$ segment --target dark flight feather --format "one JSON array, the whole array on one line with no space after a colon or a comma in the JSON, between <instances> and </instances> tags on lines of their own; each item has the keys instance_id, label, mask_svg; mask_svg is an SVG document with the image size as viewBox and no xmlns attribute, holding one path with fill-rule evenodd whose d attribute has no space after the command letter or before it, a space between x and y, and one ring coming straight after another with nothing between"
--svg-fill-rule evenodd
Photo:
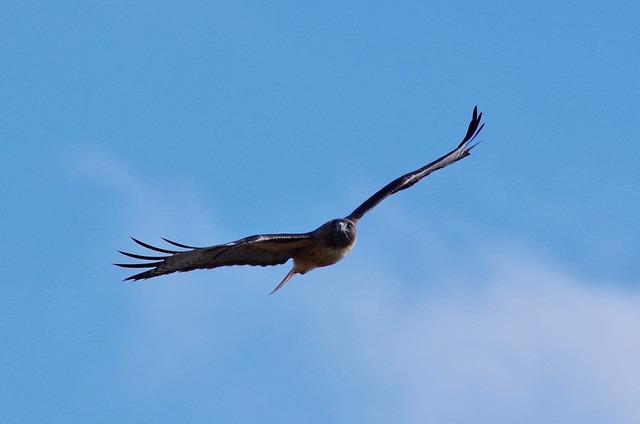
<instances>
[{"instance_id":1,"label":"dark flight feather","mask_svg":"<svg viewBox=\"0 0 640 424\"><path fill-rule=\"evenodd\" d=\"M372 209L387 197L397 192L408 188L415 184L423 178L435 171L443 168L469 155L471 149L476 145L468 146L477 136L485 125L480 125L482 113L478 114L476 105L473 111L472 119L469 125L467 133L457 148L436 160L412 172L406 174L398 178L385 186L369 198L351 213L347 218L356 221L362 218L362 216Z\"/></svg>"},{"instance_id":2,"label":"dark flight feather","mask_svg":"<svg viewBox=\"0 0 640 424\"><path fill-rule=\"evenodd\" d=\"M283 264L292 257L300 249L307 247L310 238L308 233L301 234L275 234L250 236L233 242L215 246L200 248L194 248L164 239L168 243L189 249L185 251L175 251L164 249L145 243L133 238L135 242L148 249L169 254L168 256L148 256L119 251L124 255L138 259L155 261L146 263L130 264L113 264L121 267L132 268L155 268L126 278L126 280L139 280L176 272L183 272L198 269L209 269L222 266L241 265L266 266Z\"/></svg>"}]
</instances>

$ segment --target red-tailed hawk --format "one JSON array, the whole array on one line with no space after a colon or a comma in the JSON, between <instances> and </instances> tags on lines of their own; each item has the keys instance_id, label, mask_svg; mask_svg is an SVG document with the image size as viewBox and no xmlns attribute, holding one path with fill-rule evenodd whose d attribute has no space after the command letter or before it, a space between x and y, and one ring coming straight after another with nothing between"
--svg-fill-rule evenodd
<instances>
[{"instance_id":1,"label":"red-tailed hawk","mask_svg":"<svg viewBox=\"0 0 640 424\"><path fill-rule=\"evenodd\" d=\"M410 187L431 173L466 157L477 144L470 145L485 125L480 123L482 115L475 106L467 133L457 148L438 159L389 183L360 205L347 217L329 221L311 232L296 234L271 234L255 235L224 244L207 247L194 247L164 239L168 243L183 250L172 250L156 247L133 238L136 243L148 249L164 254L160 256L149 256L119 251L125 256L150 262L130 264L114 264L125 268L152 268L127 278L126 280L137 280L150 278L171 273L236 265L266 266L283 264L293 258L293 267L281 282L271 293L276 292L296 274L304 274L316 268L331 265L343 259L350 251L355 243L357 222L369 211L388 196Z\"/></svg>"}]
</instances>

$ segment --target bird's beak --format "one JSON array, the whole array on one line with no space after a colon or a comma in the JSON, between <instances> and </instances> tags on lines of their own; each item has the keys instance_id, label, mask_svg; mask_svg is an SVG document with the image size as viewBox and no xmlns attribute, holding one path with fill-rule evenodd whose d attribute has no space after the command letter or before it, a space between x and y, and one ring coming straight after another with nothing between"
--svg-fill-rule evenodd
<instances>
[{"instance_id":1,"label":"bird's beak","mask_svg":"<svg viewBox=\"0 0 640 424\"><path fill-rule=\"evenodd\" d=\"M338 228L340 232L345 233L347 232L347 226L344 222L340 221L339 223L338 221Z\"/></svg>"}]
</instances>

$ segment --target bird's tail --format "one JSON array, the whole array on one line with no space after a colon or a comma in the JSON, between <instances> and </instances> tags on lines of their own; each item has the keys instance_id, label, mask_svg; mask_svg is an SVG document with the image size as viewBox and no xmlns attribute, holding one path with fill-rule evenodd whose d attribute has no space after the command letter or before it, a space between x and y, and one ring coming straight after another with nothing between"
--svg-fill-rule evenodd
<instances>
[{"instance_id":1,"label":"bird's tail","mask_svg":"<svg viewBox=\"0 0 640 424\"><path fill-rule=\"evenodd\" d=\"M282 281L270 294L271 295L283 287L297 272L293 269L292 268Z\"/></svg>"}]
</instances>

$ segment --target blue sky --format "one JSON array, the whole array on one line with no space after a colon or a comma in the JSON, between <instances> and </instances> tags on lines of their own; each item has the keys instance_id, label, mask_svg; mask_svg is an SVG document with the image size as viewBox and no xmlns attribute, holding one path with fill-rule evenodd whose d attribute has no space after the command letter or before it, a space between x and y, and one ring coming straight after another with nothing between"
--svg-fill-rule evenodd
<instances>
[{"instance_id":1,"label":"blue sky","mask_svg":"<svg viewBox=\"0 0 640 424\"><path fill-rule=\"evenodd\" d=\"M5 422L185 422L344 423L361 422L536 423L634 423L640 421L640 289L640 195L638 99L640 95L640 6L633 2L348 2L60 2L7 2L0 9L0 117L2 266L0 272L0 414ZM129 273L110 264L121 260L116 249L137 251L129 235L154 243L162 236L193 245L213 245L257 233L310 231L331 218L344 216L387 182L440 156L461 140L475 104L484 114L483 143L465 160L384 201L360 222L357 246L343 262L296 277L277 295L267 296L291 266L263 268L237 267L173 275L134 284L121 282Z\"/></svg>"}]
</instances>

